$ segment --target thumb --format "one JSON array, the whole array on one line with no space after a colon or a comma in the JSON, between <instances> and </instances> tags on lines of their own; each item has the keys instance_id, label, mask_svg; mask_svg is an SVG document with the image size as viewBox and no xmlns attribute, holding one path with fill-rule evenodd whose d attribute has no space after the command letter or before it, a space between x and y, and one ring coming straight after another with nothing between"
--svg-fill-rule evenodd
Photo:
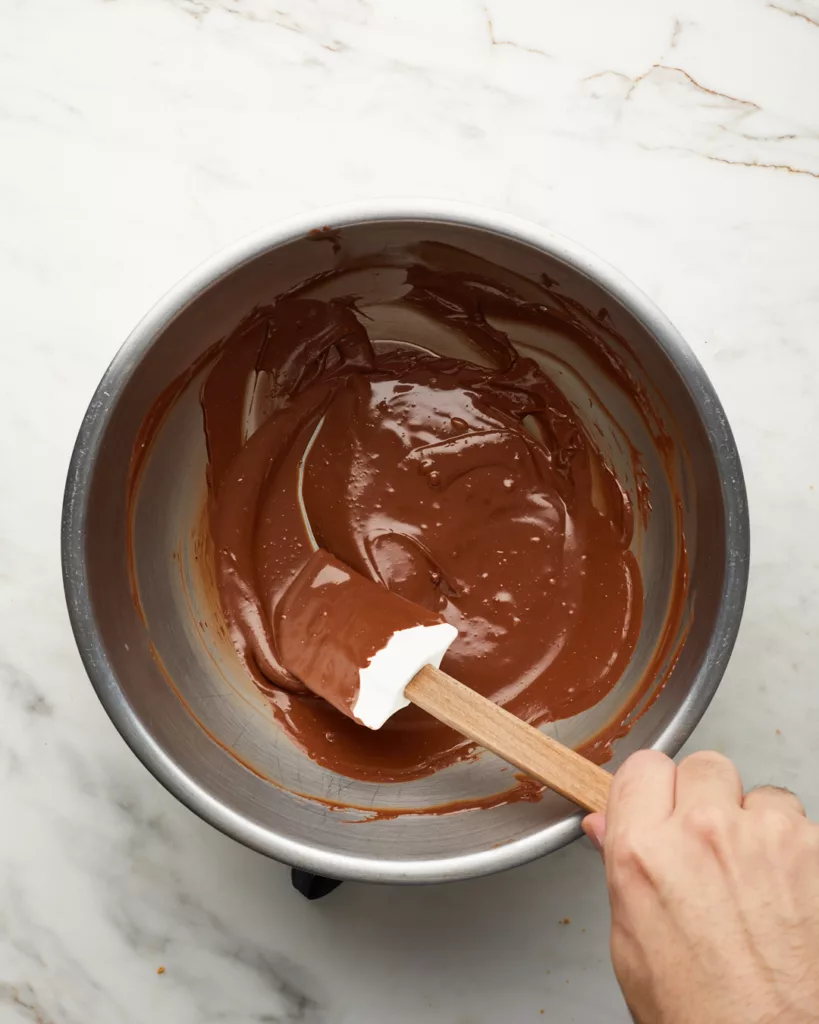
<instances>
[{"instance_id":1,"label":"thumb","mask_svg":"<svg viewBox=\"0 0 819 1024\"><path fill-rule=\"evenodd\" d=\"M605 835L606 829L606 817L604 813L596 812L589 815L583 819L582 826L583 830L593 845L602 855L604 850Z\"/></svg>"}]
</instances>

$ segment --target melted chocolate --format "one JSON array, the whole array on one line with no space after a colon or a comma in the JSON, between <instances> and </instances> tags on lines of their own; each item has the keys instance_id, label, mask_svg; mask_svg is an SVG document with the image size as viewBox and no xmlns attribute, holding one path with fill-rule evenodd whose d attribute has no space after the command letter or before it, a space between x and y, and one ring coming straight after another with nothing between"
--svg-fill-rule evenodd
<instances>
[{"instance_id":1,"label":"melted chocolate","mask_svg":"<svg viewBox=\"0 0 819 1024\"><path fill-rule=\"evenodd\" d=\"M518 354L502 331L488 323L488 313L541 323L559 314L517 299L486 280L457 274L434 274L420 265L407 269L410 292L403 298L465 334L487 366L432 354L398 342L372 344L352 302L283 297L275 305L255 310L220 348L201 394L209 456L210 517L221 602L237 651L291 736L317 763L350 777L383 782L420 778L472 752L468 742L415 707L397 713L380 732L370 732L304 689L284 652L298 637L281 618L285 592L319 545L360 573L458 627L459 634L442 663L443 669L533 724L579 713L599 701L617 682L636 644L642 613L642 587L631 544L633 523L630 502L567 399L535 362Z\"/></svg>"},{"instance_id":2,"label":"melted chocolate","mask_svg":"<svg viewBox=\"0 0 819 1024\"><path fill-rule=\"evenodd\" d=\"M318 549L309 559L287 591L278 608L274 629L283 664L313 692L356 721L355 710L360 691L360 674L398 631L441 624L439 615L407 600L355 572L324 550Z\"/></svg>"}]
</instances>

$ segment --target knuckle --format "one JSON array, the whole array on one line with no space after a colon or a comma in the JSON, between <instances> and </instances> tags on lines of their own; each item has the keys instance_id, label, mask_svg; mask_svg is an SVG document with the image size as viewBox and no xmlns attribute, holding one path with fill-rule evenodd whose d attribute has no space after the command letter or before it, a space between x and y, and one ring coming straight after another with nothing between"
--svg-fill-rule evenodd
<instances>
[{"instance_id":1,"label":"knuckle","mask_svg":"<svg viewBox=\"0 0 819 1024\"><path fill-rule=\"evenodd\" d=\"M650 836L634 831L628 831L618 836L613 846L610 860L610 869L613 884L631 885L635 877L647 878L653 875L657 855L656 844Z\"/></svg>"},{"instance_id":2,"label":"knuckle","mask_svg":"<svg viewBox=\"0 0 819 1024\"><path fill-rule=\"evenodd\" d=\"M629 756L628 762L632 764L637 764L643 766L650 766L657 763L663 763L668 760L667 756L659 751L651 749L640 749Z\"/></svg>"},{"instance_id":3,"label":"knuckle","mask_svg":"<svg viewBox=\"0 0 819 1024\"><path fill-rule=\"evenodd\" d=\"M617 803L624 799L628 800L634 797L641 789L647 780L657 773L665 770L670 761L665 755L657 751L649 750L640 750L631 755L623 764L616 773L613 782L611 799Z\"/></svg>"},{"instance_id":4,"label":"knuckle","mask_svg":"<svg viewBox=\"0 0 819 1024\"><path fill-rule=\"evenodd\" d=\"M708 750L694 752L689 755L681 762L680 767L685 766L706 772L714 769L733 768L733 765L729 758L719 752Z\"/></svg>"},{"instance_id":5,"label":"knuckle","mask_svg":"<svg viewBox=\"0 0 819 1024\"><path fill-rule=\"evenodd\" d=\"M669 760L665 754L655 750L643 749L635 752L629 756L620 769L618 774L629 775L642 775L651 771L661 765L665 765Z\"/></svg>"},{"instance_id":6,"label":"knuckle","mask_svg":"<svg viewBox=\"0 0 819 1024\"><path fill-rule=\"evenodd\" d=\"M787 810L769 806L761 810L759 817L760 827L768 838L774 840L783 840L791 837L798 822Z\"/></svg>"},{"instance_id":7,"label":"knuckle","mask_svg":"<svg viewBox=\"0 0 819 1024\"><path fill-rule=\"evenodd\" d=\"M637 770L629 768L627 763L615 777L612 786L610 797L610 801L615 805L620 805L628 802L640 787L641 775Z\"/></svg>"},{"instance_id":8,"label":"knuckle","mask_svg":"<svg viewBox=\"0 0 819 1024\"><path fill-rule=\"evenodd\" d=\"M722 843L727 836L728 830L728 821L726 813L721 807L710 804L704 804L693 807L685 813L684 824L688 832L711 844Z\"/></svg>"},{"instance_id":9,"label":"knuckle","mask_svg":"<svg viewBox=\"0 0 819 1024\"><path fill-rule=\"evenodd\" d=\"M796 798L794 793L787 788L771 784L762 784L754 787L748 795L757 794L771 796L779 798L786 797L791 797Z\"/></svg>"},{"instance_id":10,"label":"knuckle","mask_svg":"<svg viewBox=\"0 0 819 1024\"><path fill-rule=\"evenodd\" d=\"M770 784L766 784L755 787L747 794L747 798L756 799L763 798L769 802L774 801L782 802L791 806L802 806L800 798L794 792L787 788Z\"/></svg>"}]
</instances>

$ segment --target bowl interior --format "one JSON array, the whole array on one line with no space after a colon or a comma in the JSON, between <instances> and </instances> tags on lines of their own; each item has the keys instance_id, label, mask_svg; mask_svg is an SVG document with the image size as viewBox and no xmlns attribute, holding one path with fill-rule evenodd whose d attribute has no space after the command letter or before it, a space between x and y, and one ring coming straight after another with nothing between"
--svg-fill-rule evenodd
<instances>
[{"instance_id":1,"label":"bowl interior","mask_svg":"<svg viewBox=\"0 0 819 1024\"><path fill-rule=\"evenodd\" d=\"M702 401L648 325L586 272L581 260L485 228L421 219L348 223L337 232L297 237L261 251L202 286L179 311L141 326L119 358L117 389L108 405L84 501L84 566L88 610L101 650L83 654L103 665L101 695L114 716L129 719L124 732L157 774L203 816L267 853L338 877L411 878L469 875L497 848L514 846L518 861L557 846L575 835L577 816L571 804L548 792L539 803L513 802L477 811L369 820L368 808L414 809L501 793L514 785L513 771L490 753L413 783L378 785L350 780L317 767L279 730L263 697L244 673L226 635L216 596L206 530L205 448L199 394L203 373L193 374L165 414L142 469L129 535L128 502L129 465L144 419L160 395L257 304L272 302L280 293L337 267L342 258L350 270L315 283L310 294L320 297L356 294L372 340L398 339L474 358L461 338L401 303L407 259L483 273L487 263L525 298L540 301L544 284L581 305L598 326L605 325L606 343L640 384L653 410L654 428L613 376L561 331L503 324L514 341L546 366L575 406L637 504L636 448L650 489L651 514L637 523L634 541L646 597L640 641L628 669L612 692L592 710L544 728L575 747L587 743L624 709L649 668L658 697L614 748L612 766L637 748L657 743L673 720L699 715L695 691L706 687L726 579L726 508L717 458L700 413ZM689 575L684 601L673 608L674 582L683 571ZM669 652L657 665L653 659L661 643ZM140 601L134 601L128 551Z\"/></svg>"}]
</instances>

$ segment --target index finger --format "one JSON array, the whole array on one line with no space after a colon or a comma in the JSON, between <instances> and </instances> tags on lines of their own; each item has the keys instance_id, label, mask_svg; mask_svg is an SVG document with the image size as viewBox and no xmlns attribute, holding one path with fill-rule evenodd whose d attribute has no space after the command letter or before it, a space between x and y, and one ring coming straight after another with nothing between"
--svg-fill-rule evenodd
<instances>
[{"instance_id":1,"label":"index finger","mask_svg":"<svg viewBox=\"0 0 819 1024\"><path fill-rule=\"evenodd\" d=\"M675 803L676 766L672 760L658 751L642 750L630 756L614 776L606 814L607 822L607 836L615 835L626 828L640 829L662 823L671 816Z\"/></svg>"}]
</instances>

